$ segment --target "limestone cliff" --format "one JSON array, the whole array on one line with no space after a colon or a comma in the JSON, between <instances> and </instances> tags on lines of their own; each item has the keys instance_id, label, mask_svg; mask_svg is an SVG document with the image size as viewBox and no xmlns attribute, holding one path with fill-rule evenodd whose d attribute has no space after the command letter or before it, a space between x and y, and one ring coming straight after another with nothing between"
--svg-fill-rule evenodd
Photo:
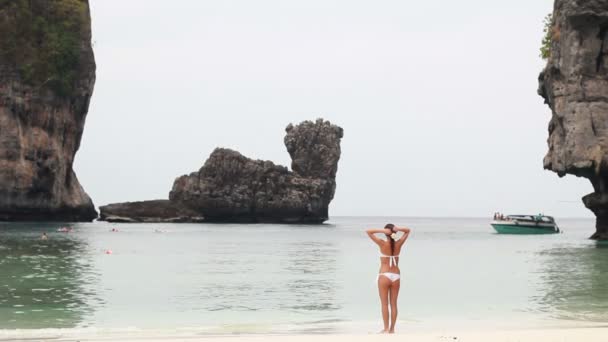
<instances>
[{"instance_id":1,"label":"limestone cliff","mask_svg":"<svg viewBox=\"0 0 608 342\"><path fill-rule=\"evenodd\" d=\"M550 30L551 38L550 53L546 67L539 77L539 93L552 110L552 117L549 125L548 152L544 159L544 167L557 173L560 177L569 174L589 179L595 191L583 198L584 205L596 214L596 232L591 238L608 239L608 34L608 0L555 0L553 22Z\"/></svg>"},{"instance_id":2,"label":"limestone cliff","mask_svg":"<svg viewBox=\"0 0 608 342\"><path fill-rule=\"evenodd\" d=\"M72 168L75 155L78 150L95 81L95 63L91 43L91 26L88 0L0 0L0 220L45 220L90 221L97 217L92 201L82 188Z\"/></svg>"},{"instance_id":3,"label":"limestone cliff","mask_svg":"<svg viewBox=\"0 0 608 342\"><path fill-rule=\"evenodd\" d=\"M175 181L169 196L169 203L161 201L145 201L138 204L138 215L133 209L133 204L122 203L101 207L101 219L119 217L123 221L161 221L167 219L167 215L161 214L158 205L169 206L190 214L190 218L184 217L180 221L198 221L200 215L208 222L269 222L292 223L321 223L328 219L328 208L336 189L336 174L341 151L340 146L343 129L319 118L316 122L306 121L296 126L290 125L286 128L287 134L284 140L286 147L292 158L292 172L283 166L277 165L270 161L255 160L248 158L233 150L221 148L215 149L199 171L179 177Z\"/></svg>"}]
</instances>

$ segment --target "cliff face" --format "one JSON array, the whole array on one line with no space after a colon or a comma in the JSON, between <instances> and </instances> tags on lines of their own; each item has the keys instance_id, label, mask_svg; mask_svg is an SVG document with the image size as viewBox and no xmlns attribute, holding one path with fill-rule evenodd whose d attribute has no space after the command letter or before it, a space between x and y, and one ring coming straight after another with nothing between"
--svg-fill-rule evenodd
<instances>
[{"instance_id":1,"label":"cliff face","mask_svg":"<svg viewBox=\"0 0 608 342\"><path fill-rule=\"evenodd\" d=\"M253 160L243 156L238 152L226 149L216 149L198 172L180 177L175 181L170 196L171 201L179 202L202 213L207 221L229 222L274 222L297 223L321 223L328 219L328 208L336 189L335 180L340 153L340 142L343 135L343 129L319 118L316 122L306 121L297 126L289 125L286 130L285 144L292 158L292 173L284 166L276 165L269 161Z\"/></svg>"},{"instance_id":2,"label":"cliff face","mask_svg":"<svg viewBox=\"0 0 608 342\"><path fill-rule=\"evenodd\" d=\"M544 159L544 167L557 173L560 177L569 174L589 179L595 191L583 198L584 205L594 212L597 218L596 225L596 232L591 238L608 239L608 73L608 0L556 0L553 14L552 43L546 68L539 77L539 93L552 110L552 117L549 125L548 152Z\"/></svg>"},{"instance_id":3,"label":"cliff face","mask_svg":"<svg viewBox=\"0 0 608 342\"><path fill-rule=\"evenodd\" d=\"M75 155L78 150L95 81L95 63L91 43L91 29L88 0L20 0L8 1L0 1L0 220L45 220L90 221L97 217L92 201L82 188L72 168Z\"/></svg>"}]
</instances>

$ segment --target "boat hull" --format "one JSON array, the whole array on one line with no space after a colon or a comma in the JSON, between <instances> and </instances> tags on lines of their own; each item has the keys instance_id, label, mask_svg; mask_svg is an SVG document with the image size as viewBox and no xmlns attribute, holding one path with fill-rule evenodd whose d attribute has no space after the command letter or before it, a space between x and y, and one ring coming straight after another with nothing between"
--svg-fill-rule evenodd
<instances>
[{"instance_id":1,"label":"boat hull","mask_svg":"<svg viewBox=\"0 0 608 342\"><path fill-rule=\"evenodd\" d=\"M500 234L518 234L522 235L527 234L555 234L559 232L555 227L544 227L532 226L520 224L519 225L511 224L491 223L492 227Z\"/></svg>"}]
</instances>

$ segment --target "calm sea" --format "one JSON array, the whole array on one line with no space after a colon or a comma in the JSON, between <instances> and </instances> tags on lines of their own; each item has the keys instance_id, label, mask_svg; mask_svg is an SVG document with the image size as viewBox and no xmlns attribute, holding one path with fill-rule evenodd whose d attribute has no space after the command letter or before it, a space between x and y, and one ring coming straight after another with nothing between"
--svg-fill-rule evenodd
<instances>
[{"instance_id":1,"label":"calm sea","mask_svg":"<svg viewBox=\"0 0 608 342\"><path fill-rule=\"evenodd\" d=\"M555 326L608 323L608 246L586 239L593 231L594 220L580 219L557 220L564 234L529 236L496 235L486 219L441 218L335 217L325 225L209 224L113 224L105 223L73 224L71 233L55 232L62 224L0 224L0 338L36 336L76 336L89 333L99 334L155 332L176 334L293 333L359 333L374 332L380 329L380 309L375 279L379 264L377 247L364 234L364 228L382 226L388 222L411 227L413 231L402 253L400 264L403 278L399 300L400 314L397 330L430 329L470 326L475 328ZM42 231L48 232L49 240L40 241Z\"/></svg>"}]
</instances>

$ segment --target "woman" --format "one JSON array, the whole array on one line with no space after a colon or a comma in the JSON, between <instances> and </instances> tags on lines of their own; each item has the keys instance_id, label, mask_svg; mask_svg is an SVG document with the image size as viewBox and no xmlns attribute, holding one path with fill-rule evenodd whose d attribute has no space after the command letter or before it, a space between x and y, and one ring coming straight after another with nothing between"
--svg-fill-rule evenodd
<instances>
[{"instance_id":1,"label":"woman","mask_svg":"<svg viewBox=\"0 0 608 342\"><path fill-rule=\"evenodd\" d=\"M398 312L397 305L397 299L400 287L400 270L398 266L399 256L402 247L409 236L410 228L399 228L392 224L387 224L384 229L370 229L366 231L368 235L380 248L380 270L377 279L378 286L381 304L384 328L380 333L394 333L395 324ZM374 234L385 234L386 240L379 238ZM389 302L391 311L391 322L389 327ZM397 232L405 233L398 237Z\"/></svg>"}]
</instances>

